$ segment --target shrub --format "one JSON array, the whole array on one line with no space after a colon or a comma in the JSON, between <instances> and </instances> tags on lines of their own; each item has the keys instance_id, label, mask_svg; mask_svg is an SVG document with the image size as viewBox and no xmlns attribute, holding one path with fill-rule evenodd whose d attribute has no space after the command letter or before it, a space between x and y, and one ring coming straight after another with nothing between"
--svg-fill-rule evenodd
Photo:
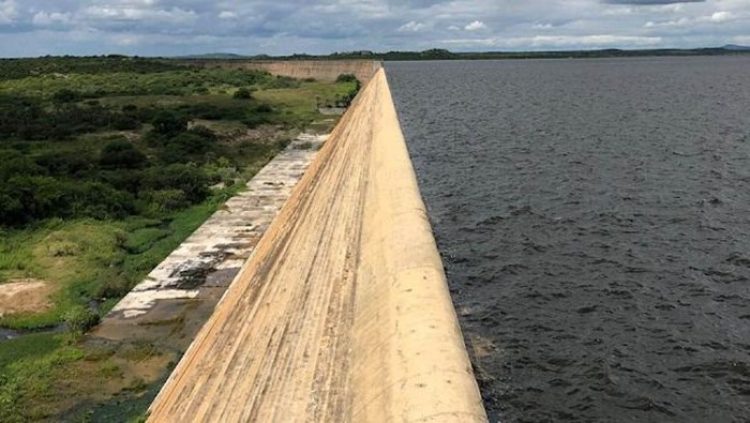
<instances>
[{"instance_id":1,"label":"shrub","mask_svg":"<svg viewBox=\"0 0 750 423\"><path fill-rule=\"evenodd\" d=\"M74 217L90 217L100 219L123 217L134 211L132 196L125 192L117 190L111 186L100 182L84 182L59 179L43 176L18 175L11 178L0 187L0 222L7 225L22 224L35 220L53 217L67 218Z\"/></svg>"},{"instance_id":2,"label":"shrub","mask_svg":"<svg viewBox=\"0 0 750 423\"><path fill-rule=\"evenodd\" d=\"M184 163L192 161L201 162L205 161L204 155L213 149L214 144L214 140L208 137L203 136L196 132L190 131L181 134L168 140L166 146L161 154L162 160L166 163Z\"/></svg>"},{"instance_id":3,"label":"shrub","mask_svg":"<svg viewBox=\"0 0 750 423\"><path fill-rule=\"evenodd\" d=\"M190 129L188 133L194 134L203 138L210 141L214 142L217 140L217 136L215 132L209 128L201 125L197 125Z\"/></svg>"},{"instance_id":4,"label":"shrub","mask_svg":"<svg viewBox=\"0 0 750 423\"><path fill-rule=\"evenodd\" d=\"M188 128L188 119L182 115L171 111L160 111L154 118L152 122L153 123L155 132L162 135L173 136L186 131Z\"/></svg>"},{"instance_id":5,"label":"shrub","mask_svg":"<svg viewBox=\"0 0 750 423\"><path fill-rule=\"evenodd\" d=\"M79 151L67 151L63 152L49 152L41 155L35 159L36 164L46 169L48 174L58 176L63 176L80 177L93 169L95 161L87 153Z\"/></svg>"},{"instance_id":6,"label":"shrub","mask_svg":"<svg viewBox=\"0 0 750 423\"><path fill-rule=\"evenodd\" d=\"M71 196L70 200L71 208L71 215L76 216L91 217L97 219L123 218L127 215L132 214L135 210L133 196L126 192L115 189L111 186L100 182L88 182L81 184L75 184L73 189L70 190Z\"/></svg>"},{"instance_id":7,"label":"shrub","mask_svg":"<svg viewBox=\"0 0 750 423\"><path fill-rule=\"evenodd\" d=\"M141 198L148 203L149 208L152 212L161 213L173 211L185 208L190 204L185 193L181 190L177 189L167 189L161 190L147 191L143 193Z\"/></svg>"},{"instance_id":8,"label":"shrub","mask_svg":"<svg viewBox=\"0 0 750 423\"><path fill-rule=\"evenodd\" d=\"M351 74L341 74L337 77L336 82L339 83L358 82L358 80L355 75Z\"/></svg>"},{"instance_id":9,"label":"shrub","mask_svg":"<svg viewBox=\"0 0 750 423\"><path fill-rule=\"evenodd\" d=\"M242 121L248 128L252 129L256 128L262 124L266 124L270 122L266 117L260 114L253 114L248 116L244 119Z\"/></svg>"},{"instance_id":10,"label":"shrub","mask_svg":"<svg viewBox=\"0 0 750 423\"><path fill-rule=\"evenodd\" d=\"M156 167L148 169L144 177L144 188L152 190L166 190L173 189L182 191L189 202L196 203L205 199L209 193L208 185L209 181L208 177L204 171L192 165L180 164L173 164L165 167Z\"/></svg>"},{"instance_id":11,"label":"shrub","mask_svg":"<svg viewBox=\"0 0 750 423\"><path fill-rule=\"evenodd\" d=\"M122 168L131 169L143 167L147 161L146 155L136 149L129 141L122 139L113 141L106 145L101 152L99 162L103 167L112 168Z\"/></svg>"},{"instance_id":12,"label":"shrub","mask_svg":"<svg viewBox=\"0 0 750 423\"><path fill-rule=\"evenodd\" d=\"M252 98L252 94L250 90L246 88L240 88L234 93L233 97L236 99L250 99Z\"/></svg>"},{"instance_id":13,"label":"shrub","mask_svg":"<svg viewBox=\"0 0 750 423\"><path fill-rule=\"evenodd\" d=\"M129 193L137 194L141 187L144 171L140 169L104 169L98 172L97 176L100 181L112 186L117 190L131 192Z\"/></svg>"},{"instance_id":14,"label":"shrub","mask_svg":"<svg viewBox=\"0 0 750 423\"><path fill-rule=\"evenodd\" d=\"M141 128L141 123L135 116L124 114L118 114L113 117L112 122L112 127L117 130L135 130Z\"/></svg>"},{"instance_id":15,"label":"shrub","mask_svg":"<svg viewBox=\"0 0 750 423\"><path fill-rule=\"evenodd\" d=\"M101 317L86 307L78 305L73 307L66 312L63 317L69 331L75 334L80 334L84 333L98 324Z\"/></svg>"},{"instance_id":16,"label":"shrub","mask_svg":"<svg viewBox=\"0 0 750 423\"><path fill-rule=\"evenodd\" d=\"M71 103L79 101L82 97L81 93L68 89L62 89L53 94L52 100L56 103Z\"/></svg>"},{"instance_id":17,"label":"shrub","mask_svg":"<svg viewBox=\"0 0 750 423\"><path fill-rule=\"evenodd\" d=\"M0 181L6 181L13 176L24 175L38 175L44 173L44 169L32 160L16 150L0 150Z\"/></svg>"},{"instance_id":18,"label":"shrub","mask_svg":"<svg viewBox=\"0 0 750 423\"><path fill-rule=\"evenodd\" d=\"M227 186L231 186L241 176L237 168L231 164L230 160L224 157L220 157L219 159L207 164L204 168L211 182L214 183L222 182Z\"/></svg>"}]
</instances>

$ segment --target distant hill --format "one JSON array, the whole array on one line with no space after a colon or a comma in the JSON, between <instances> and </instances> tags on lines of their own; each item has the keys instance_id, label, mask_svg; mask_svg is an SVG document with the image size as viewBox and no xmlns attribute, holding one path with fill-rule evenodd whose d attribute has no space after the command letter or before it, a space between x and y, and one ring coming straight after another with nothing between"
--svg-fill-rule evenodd
<instances>
[{"instance_id":1,"label":"distant hill","mask_svg":"<svg viewBox=\"0 0 750 423\"><path fill-rule=\"evenodd\" d=\"M227 53L212 53L179 57L175 59L200 60L321 60L359 59L393 61L416 60L484 60L545 58L550 59L632 57L657 56L708 56L750 54L750 47L735 45L726 45L722 47L687 49L648 49L634 50L612 49L560 51L521 51L517 52L499 51L471 52L455 52L443 49L432 49L421 51L399 51L375 52L366 50L346 52L338 52L327 55L319 55L297 54L287 56L249 55L242 55Z\"/></svg>"},{"instance_id":2,"label":"distant hill","mask_svg":"<svg viewBox=\"0 0 750 423\"><path fill-rule=\"evenodd\" d=\"M250 57L246 56L232 53L207 53L203 54L180 56L176 58L181 59L199 59L222 60L245 59Z\"/></svg>"},{"instance_id":3,"label":"distant hill","mask_svg":"<svg viewBox=\"0 0 750 423\"><path fill-rule=\"evenodd\" d=\"M721 47L725 50L736 51L750 51L750 47L731 44Z\"/></svg>"}]
</instances>

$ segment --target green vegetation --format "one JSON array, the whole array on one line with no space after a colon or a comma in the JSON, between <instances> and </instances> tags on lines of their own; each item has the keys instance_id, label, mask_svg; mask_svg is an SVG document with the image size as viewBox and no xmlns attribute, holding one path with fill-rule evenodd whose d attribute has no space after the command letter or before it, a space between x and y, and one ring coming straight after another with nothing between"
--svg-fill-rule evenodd
<instances>
[{"instance_id":1,"label":"green vegetation","mask_svg":"<svg viewBox=\"0 0 750 423\"><path fill-rule=\"evenodd\" d=\"M496 51L474 52L454 52L444 49L430 49L422 51L399 51L377 52L367 50L359 51L338 52L328 55L295 54L290 56L278 56L274 57L263 55L257 56L235 57L226 60L253 59L264 60L357 60L407 61L426 60L497 60L520 59L550 59L626 57L671 56L706 56L750 54L750 48L740 46L728 45L723 47L711 48L681 49L641 49L633 50L611 49L587 50L533 51Z\"/></svg>"},{"instance_id":2,"label":"green vegetation","mask_svg":"<svg viewBox=\"0 0 750 423\"><path fill-rule=\"evenodd\" d=\"M356 79L330 83L279 78L262 72L192 67L171 62L113 56L104 58L50 58L0 61L0 284L25 280L44 281L49 288L49 306L34 311L0 315L0 327L28 331L56 327L65 328L61 333L34 332L0 343L0 421L25 421L58 416L80 406L83 417L94 404L109 404L104 412L116 415L119 402L111 398L124 388L139 395L147 388L142 379L124 380L122 368L134 359L128 351L92 350L81 338L121 298L225 202L243 188L246 181L286 145L297 132L314 124L327 131L332 123L318 112L316 101L332 103L351 96L360 88ZM139 357L136 361L155 360L164 368L167 357Z\"/></svg>"}]
</instances>

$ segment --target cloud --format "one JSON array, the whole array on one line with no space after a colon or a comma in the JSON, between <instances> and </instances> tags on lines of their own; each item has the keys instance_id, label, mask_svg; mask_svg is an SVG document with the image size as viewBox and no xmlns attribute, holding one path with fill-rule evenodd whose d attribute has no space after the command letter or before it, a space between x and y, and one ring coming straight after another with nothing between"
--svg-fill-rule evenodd
<instances>
[{"instance_id":1,"label":"cloud","mask_svg":"<svg viewBox=\"0 0 750 423\"><path fill-rule=\"evenodd\" d=\"M448 48L458 51L490 49L501 50L533 50L598 48L699 47L741 44L750 37L750 0L523 0L329 0L312 2L301 0L0 0L0 56L59 54L98 54L111 52L145 55L175 55L219 51L253 54L325 53L354 50L422 50L432 48Z\"/></svg>"},{"instance_id":2,"label":"cloud","mask_svg":"<svg viewBox=\"0 0 750 423\"><path fill-rule=\"evenodd\" d=\"M658 37L618 36L602 34L604 35L566 36L543 36L523 37L501 38L496 37L473 39L454 39L444 40L448 44L455 44L459 45L468 44L472 44L482 46L488 48L515 48L522 46L553 48L596 48L613 47L626 43L640 47L647 47L657 45L663 40Z\"/></svg>"},{"instance_id":3,"label":"cloud","mask_svg":"<svg viewBox=\"0 0 750 423\"><path fill-rule=\"evenodd\" d=\"M103 5L101 6L92 6L87 8L83 11L83 15L90 19L115 22L120 21L148 21L171 22L185 22L193 19L197 16L194 11L174 7L168 10L164 9L156 9L148 7L128 6ZM142 5L150 5L155 0L139 0Z\"/></svg>"},{"instance_id":4,"label":"cloud","mask_svg":"<svg viewBox=\"0 0 750 423\"><path fill-rule=\"evenodd\" d=\"M720 23L728 21L733 19L733 17L734 17L732 13L727 11L719 11L721 12L716 12L712 14L709 18L711 22Z\"/></svg>"},{"instance_id":5,"label":"cloud","mask_svg":"<svg viewBox=\"0 0 750 423\"><path fill-rule=\"evenodd\" d=\"M0 24L5 24L12 23L17 16L17 6L14 0L4 0L0 2Z\"/></svg>"},{"instance_id":6,"label":"cloud","mask_svg":"<svg viewBox=\"0 0 750 423\"><path fill-rule=\"evenodd\" d=\"M225 11L221 11L218 15L219 19L225 19L229 20L232 19L236 19L239 15L235 12L227 10L223 10Z\"/></svg>"},{"instance_id":7,"label":"cloud","mask_svg":"<svg viewBox=\"0 0 750 423\"><path fill-rule=\"evenodd\" d=\"M483 22L476 20L464 26L464 30L471 31L475 31L485 29L488 27Z\"/></svg>"},{"instance_id":8,"label":"cloud","mask_svg":"<svg viewBox=\"0 0 750 423\"><path fill-rule=\"evenodd\" d=\"M604 3L615 4L641 5L661 5L681 3L699 3L707 1L705 0L605 0Z\"/></svg>"},{"instance_id":9,"label":"cloud","mask_svg":"<svg viewBox=\"0 0 750 423\"><path fill-rule=\"evenodd\" d=\"M424 29L425 25L422 23L414 21L411 21L399 27L397 31L402 32L418 32Z\"/></svg>"},{"instance_id":10,"label":"cloud","mask_svg":"<svg viewBox=\"0 0 750 423\"><path fill-rule=\"evenodd\" d=\"M41 26L64 25L70 23L72 19L71 13L49 12L44 11L40 11L33 15L32 19L32 23L37 26Z\"/></svg>"},{"instance_id":11,"label":"cloud","mask_svg":"<svg viewBox=\"0 0 750 423\"><path fill-rule=\"evenodd\" d=\"M719 11L713 13L710 15L691 17L682 17L677 19L660 21L648 21L645 25L646 28L667 28L671 27L676 28L690 28L697 29L702 26L707 25L711 25L722 24L733 21L738 20L740 16L728 11Z\"/></svg>"}]
</instances>

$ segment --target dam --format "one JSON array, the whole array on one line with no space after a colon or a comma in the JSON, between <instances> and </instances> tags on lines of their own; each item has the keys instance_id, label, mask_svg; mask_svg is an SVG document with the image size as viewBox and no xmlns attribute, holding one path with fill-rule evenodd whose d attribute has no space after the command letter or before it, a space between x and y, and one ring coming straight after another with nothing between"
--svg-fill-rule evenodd
<instances>
[{"instance_id":1,"label":"dam","mask_svg":"<svg viewBox=\"0 0 750 423\"><path fill-rule=\"evenodd\" d=\"M323 146L227 290L150 407L149 422L232 421L485 422L487 418L448 289L443 268L396 113L385 72L377 63L356 63L360 70L355 72L334 62L296 65L309 77L324 78L351 71L367 82Z\"/></svg>"}]
</instances>

